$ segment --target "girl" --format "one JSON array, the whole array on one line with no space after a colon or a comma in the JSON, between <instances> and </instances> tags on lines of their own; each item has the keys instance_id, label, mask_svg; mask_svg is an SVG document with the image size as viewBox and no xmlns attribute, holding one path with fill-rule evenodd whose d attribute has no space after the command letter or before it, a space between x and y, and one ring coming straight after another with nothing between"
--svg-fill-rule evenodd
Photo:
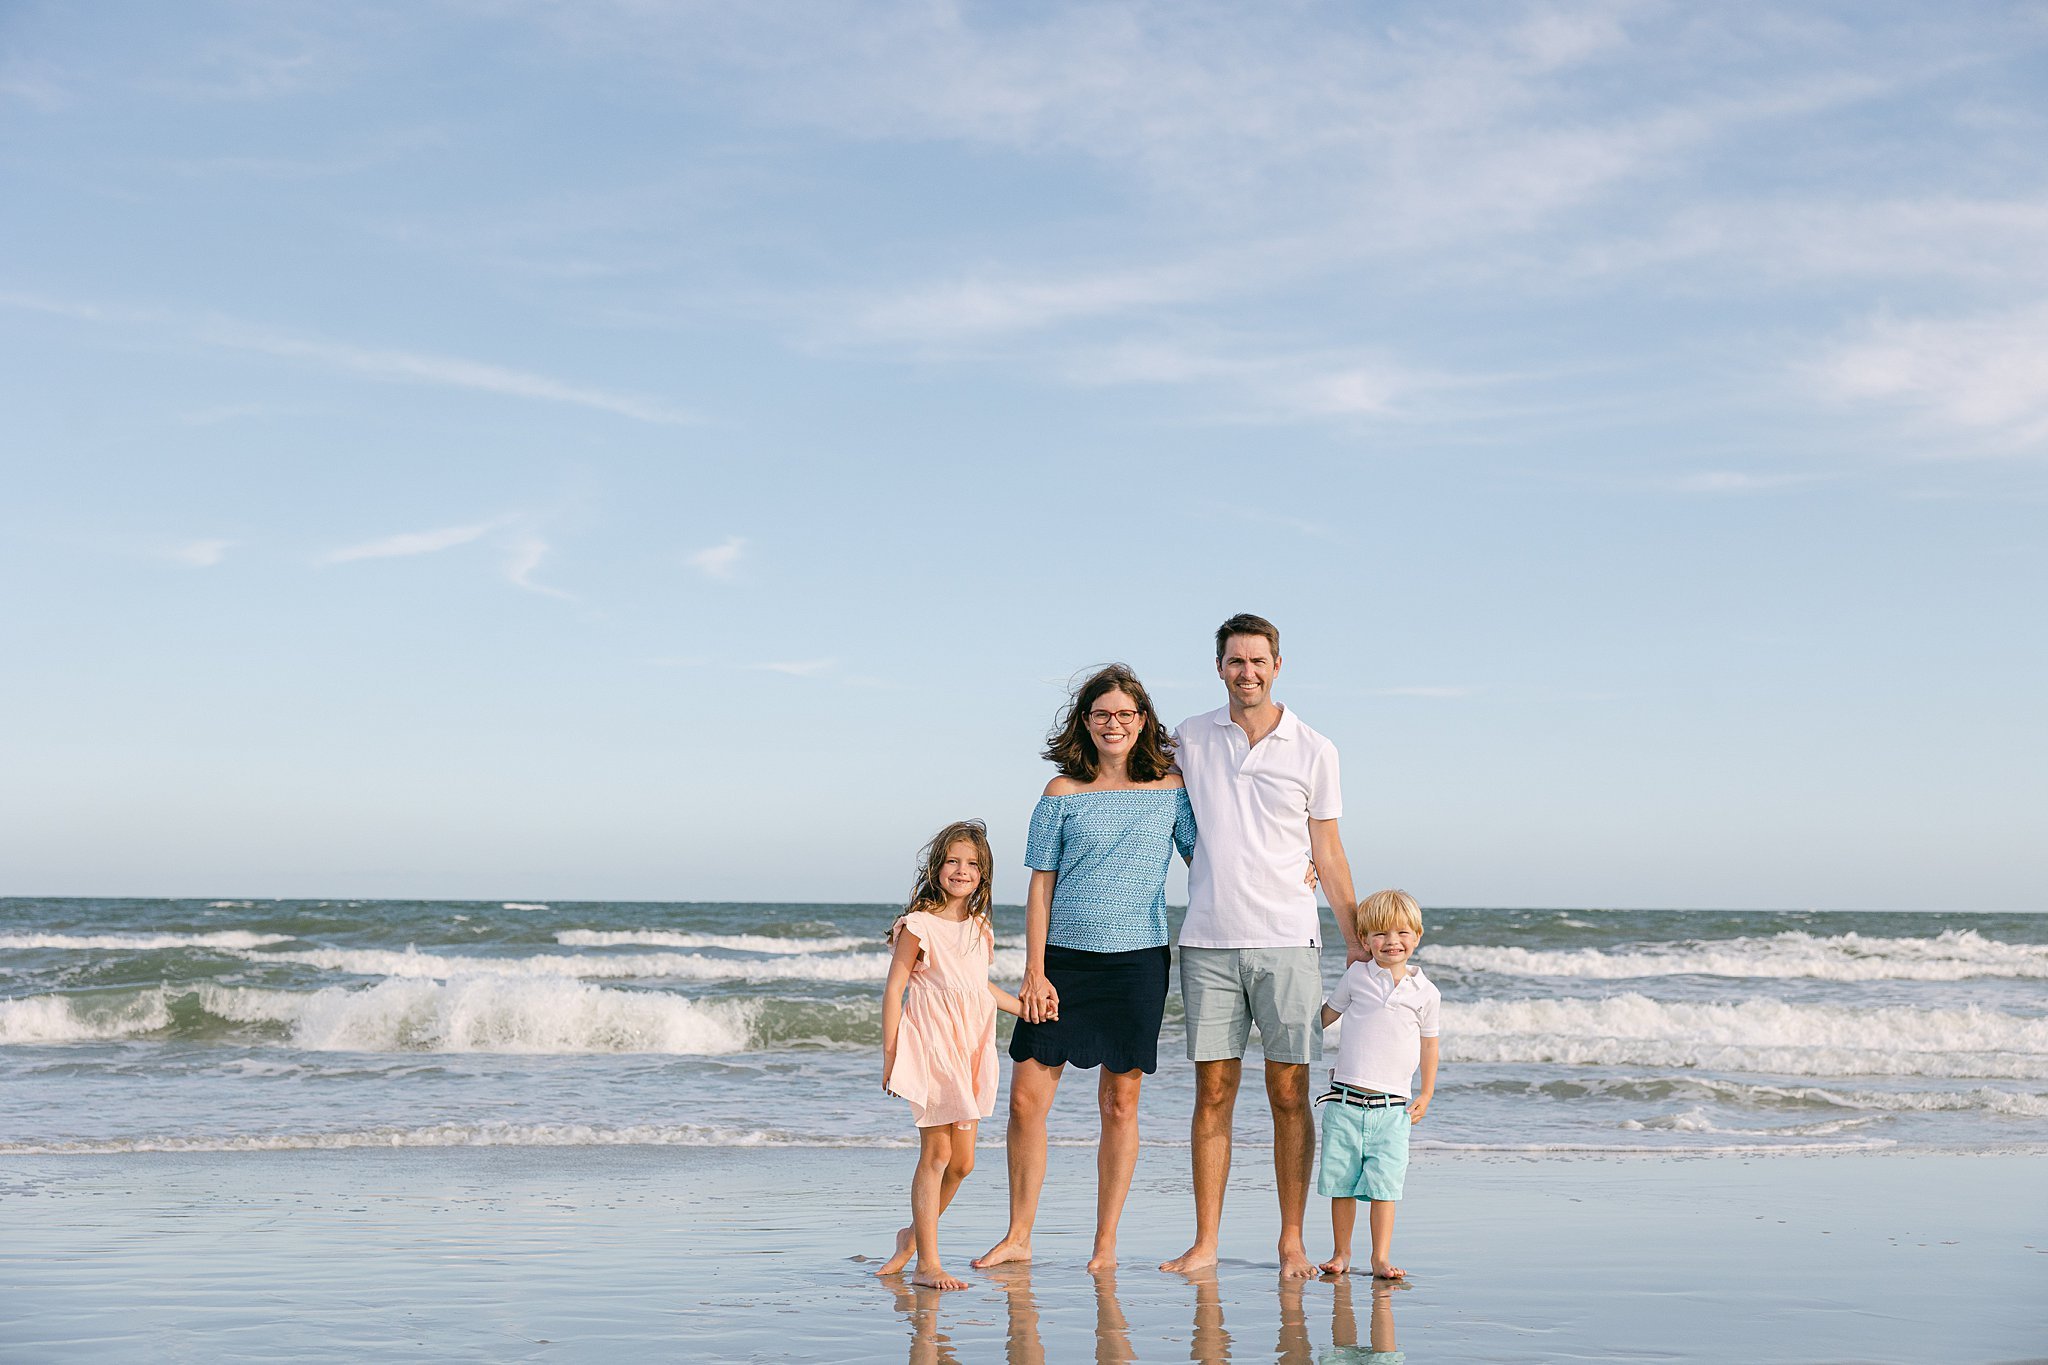
<instances>
[{"instance_id":1,"label":"girl","mask_svg":"<svg viewBox=\"0 0 2048 1365\"><path fill-rule=\"evenodd\" d=\"M894 949L883 997L884 1092L909 1101L920 1136L920 1155L911 1186L911 1224L898 1232L895 1252L876 1273L886 1275L900 1271L915 1251L917 1263L912 1282L942 1290L967 1288L969 1284L948 1274L939 1263L936 1222L973 1166L979 1121L993 1113L999 1072L994 1036L996 1007L1018 1015L1019 1000L988 980L994 948L990 914L993 862L983 822L971 819L948 825L925 847L908 909L889 930Z\"/></svg>"}]
</instances>

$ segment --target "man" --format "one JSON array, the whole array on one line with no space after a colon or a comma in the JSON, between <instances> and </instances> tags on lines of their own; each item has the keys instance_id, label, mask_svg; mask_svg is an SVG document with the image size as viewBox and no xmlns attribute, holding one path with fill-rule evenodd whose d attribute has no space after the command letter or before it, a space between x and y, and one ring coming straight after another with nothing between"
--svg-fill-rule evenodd
<instances>
[{"instance_id":1,"label":"man","mask_svg":"<svg viewBox=\"0 0 2048 1365\"><path fill-rule=\"evenodd\" d=\"M1262 617L1242 613L1225 621L1216 633L1217 670L1229 697L1226 708L1186 719L1175 732L1178 759L1199 828L1189 883L1189 911L1180 935L1180 971L1190 1059L1197 1065L1197 1097L1191 1132L1197 1228L1194 1245L1160 1269L1187 1273L1214 1265L1231 1158L1232 1121L1251 1024L1258 1024L1274 1133L1274 1161L1281 1222L1279 1253L1282 1277L1303 1279L1315 1273L1303 1239L1303 1221L1314 1148L1308 1065L1321 1057L1320 919L1308 870L1312 861L1330 904L1348 912L1357 902L1338 828L1341 805L1337 748L1270 697L1281 666L1278 629ZM1334 914L1351 962L1365 959L1349 914Z\"/></svg>"}]
</instances>

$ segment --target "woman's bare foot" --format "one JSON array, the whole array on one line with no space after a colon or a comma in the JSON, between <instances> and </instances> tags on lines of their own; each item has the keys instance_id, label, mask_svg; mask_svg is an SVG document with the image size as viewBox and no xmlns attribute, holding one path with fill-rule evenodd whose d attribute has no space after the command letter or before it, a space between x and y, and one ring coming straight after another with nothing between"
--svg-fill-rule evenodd
<instances>
[{"instance_id":1,"label":"woman's bare foot","mask_svg":"<svg viewBox=\"0 0 2048 1365\"><path fill-rule=\"evenodd\" d=\"M912 1227L906 1226L897 1231L894 1254L884 1262L875 1273L879 1276L892 1275L902 1270L913 1254L914 1242Z\"/></svg>"},{"instance_id":2,"label":"woman's bare foot","mask_svg":"<svg viewBox=\"0 0 2048 1365\"><path fill-rule=\"evenodd\" d=\"M951 1275L940 1266L935 1264L928 1268L920 1260L918 1267L910 1277L913 1284L941 1290L957 1290L969 1288L969 1283Z\"/></svg>"},{"instance_id":3,"label":"woman's bare foot","mask_svg":"<svg viewBox=\"0 0 2048 1365\"><path fill-rule=\"evenodd\" d=\"M1381 1280L1403 1280L1407 1278L1405 1270L1390 1264L1386 1260L1375 1259L1372 1264L1373 1273L1375 1278Z\"/></svg>"},{"instance_id":4,"label":"woman's bare foot","mask_svg":"<svg viewBox=\"0 0 2048 1365\"><path fill-rule=\"evenodd\" d=\"M1028 1262L1033 1258L1029 1238L1020 1239L1006 1236L987 1252L971 1261L969 1265L980 1270L1011 1262Z\"/></svg>"},{"instance_id":5,"label":"woman's bare foot","mask_svg":"<svg viewBox=\"0 0 2048 1365\"><path fill-rule=\"evenodd\" d=\"M1106 1243L1097 1242L1092 1255L1086 1266L1086 1271L1091 1275L1115 1269L1118 1263L1116 1248L1114 1242Z\"/></svg>"},{"instance_id":6,"label":"woman's bare foot","mask_svg":"<svg viewBox=\"0 0 2048 1365\"><path fill-rule=\"evenodd\" d=\"M1320 1264L1317 1268L1322 1274L1336 1276L1344 1275L1349 1272L1351 1261L1350 1254L1335 1254L1328 1260Z\"/></svg>"},{"instance_id":7,"label":"woman's bare foot","mask_svg":"<svg viewBox=\"0 0 2048 1365\"><path fill-rule=\"evenodd\" d=\"M1182 1274L1191 1274L1212 1268L1217 1264L1217 1251L1215 1247L1198 1243L1179 1257L1160 1264L1159 1269L1166 1272Z\"/></svg>"}]
</instances>

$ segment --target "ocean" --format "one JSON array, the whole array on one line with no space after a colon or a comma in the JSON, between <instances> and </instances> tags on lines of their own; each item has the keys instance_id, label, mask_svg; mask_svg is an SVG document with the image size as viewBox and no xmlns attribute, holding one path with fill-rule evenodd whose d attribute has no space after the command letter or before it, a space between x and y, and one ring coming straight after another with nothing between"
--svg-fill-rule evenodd
<instances>
[{"instance_id":1,"label":"ocean","mask_svg":"<svg viewBox=\"0 0 2048 1365\"><path fill-rule=\"evenodd\" d=\"M900 1146L914 1142L905 1105L880 1093L879 996L893 905L809 904L186 900L0 898L0 1154L470 1146ZM1418 963L1443 993L1443 1074L1417 1145L1465 1150L1787 1154L1817 1151L2048 1152L2048 916L1978 914L1432 909ZM1146 1082L1141 1113L1147 1145L1184 1148L1193 1088L1176 998L1170 999L1158 1073ZM1093 1142L1093 1083L1070 1077L1051 1121L1056 1144ZM1022 970L1021 909L998 907L997 978L1014 987ZM1238 1106L1239 1141L1260 1146L1269 1132L1255 1091ZM1341 947L1323 954L1326 981L1342 969ZM1001 1144L1001 1109L981 1140Z\"/></svg>"}]
</instances>

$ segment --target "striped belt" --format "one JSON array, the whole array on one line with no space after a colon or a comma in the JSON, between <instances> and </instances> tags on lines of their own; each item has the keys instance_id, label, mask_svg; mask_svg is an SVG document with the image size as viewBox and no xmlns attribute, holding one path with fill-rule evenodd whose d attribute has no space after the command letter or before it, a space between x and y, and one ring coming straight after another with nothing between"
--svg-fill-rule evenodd
<instances>
[{"instance_id":1,"label":"striped belt","mask_svg":"<svg viewBox=\"0 0 2048 1365\"><path fill-rule=\"evenodd\" d=\"M1404 1097L1379 1093L1356 1088L1333 1080L1330 1090L1316 1099L1316 1104L1333 1101L1352 1106L1373 1109L1406 1107L1408 1100Z\"/></svg>"}]
</instances>

